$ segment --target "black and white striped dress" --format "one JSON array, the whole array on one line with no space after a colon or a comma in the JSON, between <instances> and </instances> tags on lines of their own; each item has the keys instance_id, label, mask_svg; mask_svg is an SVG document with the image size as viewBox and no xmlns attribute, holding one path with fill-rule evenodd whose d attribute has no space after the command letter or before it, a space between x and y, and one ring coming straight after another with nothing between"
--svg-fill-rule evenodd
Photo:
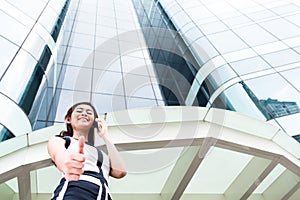
<instances>
[{"instance_id":1,"label":"black and white striped dress","mask_svg":"<svg viewBox=\"0 0 300 200\"><path fill-rule=\"evenodd\" d=\"M107 155L98 149L86 143L84 146L84 153L86 157L84 168L84 174L81 175L79 181L68 181L64 178L62 178L58 186L55 190L53 195L52 200L76 200L74 199L82 200L111 200L111 197L109 193L107 181L108 179L110 167L109 159ZM78 140L71 137L63 137L66 141L66 147L69 152L78 152Z\"/></svg>"}]
</instances>

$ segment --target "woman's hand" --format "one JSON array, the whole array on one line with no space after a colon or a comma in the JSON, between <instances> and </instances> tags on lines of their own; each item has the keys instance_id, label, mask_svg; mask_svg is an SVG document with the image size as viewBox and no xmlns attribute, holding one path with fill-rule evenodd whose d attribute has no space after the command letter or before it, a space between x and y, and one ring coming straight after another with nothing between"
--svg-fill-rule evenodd
<instances>
[{"instance_id":1,"label":"woman's hand","mask_svg":"<svg viewBox=\"0 0 300 200\"><path fill-rule=\"evenodd\" d=\"M83 169L85 160L84 149L85 138L82 136L81 136L78 141L79 145L78 153L72 153L66 152L65 160L64 161L62 167L63 172L65 176L66 180L72 181L77 180L79 180L81 173L82 175L84 171Z\"/></svg>"},{"instance_id":2,"label":"woman's hand","mask_svg":"<svg viewBox=\"0 0 300 200\"><path fill-rule=\"evenodd\" d=\"M65 179L69 181L74 181L79 180L81 173L82 175L84 171L83 170L84 165L85 157L83 154L77 153L69 153L66 157L66 158L63 164L62 163L62 168L64 175Z\"/></svg>"},{"instance_id":3,"label":"woman's hand","mask_svg":"<svg viewBox=\"0 0 300 200\"><path fill-rule=\"evenodd\" d=\"M108 127L106 121L98 118L95 119L98 124L98 134L104 141L106 145L110 159L110 168L111 166L110 174L111 176L116 178L120 178L124 177L127 173L124 163L122 159L119 154L119 153L117 149L111 140L108 136Z\"/></svg>"},{"instance_id":4,"label":"woman's hand","mask_svg":"<svg viewBox=\"0 0 300 200\"><path fill-rule=\"evenodd\" d=\"M83 151L84 147L84 141L85 141L84 137L79 138L79 147L78 152L74 153L71 153L66 150L64 146L65 144L65 140L59 137L54 136L49 140L48 145L48 150L49 154L59 170L63 173L66 179L70 181L79 179L81 174L83 174L83 169L85 160L85 156Z\"/></svg>"},{"instance_id":5,"label":"woman's hand","mask_svg":"<svg viewBox=\"0 0 300 200\"><path fill-rule=\"evenodd\" d=\"M98 130L97 132L100 137L107 136L108 132L108 127L106 121L102 119L96 118L95 121L97 122L98 126Z\"/></svg>"}]
</instances>

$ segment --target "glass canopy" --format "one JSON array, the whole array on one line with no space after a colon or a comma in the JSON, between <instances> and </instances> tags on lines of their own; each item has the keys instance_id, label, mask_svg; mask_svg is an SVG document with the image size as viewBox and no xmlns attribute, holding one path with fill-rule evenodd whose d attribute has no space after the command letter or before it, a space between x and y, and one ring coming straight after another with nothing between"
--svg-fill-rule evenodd
<instances>
[{"instance_id":1,"label":"glass canopy","mask_svg":"<svg viewBox=\"0 0 300 200\"><path fill-rule=\"evenodd\" d=\"M122 179L109 178L109 184L113 198L117 200L136 199L223 199L298 199L300 192L299 186L300 174L300 144L280 129L266 122L233 112L224 110L194 107L174 107L170 106L119 111L107 114L107 120L111 137L119 149L127 167L128 175ZM26 199L49 199L61 176L59 172L52 164L47 151L47 140L56 133L65 128L65 124L57 124L53 126L32 132L0 143L1 152L0 159L1 166L0 173L0 190L1 196L16 200L19 196ZM102 140L98 137L95 144L100 148L104 148Z\"/></svg>"}]
</instances>

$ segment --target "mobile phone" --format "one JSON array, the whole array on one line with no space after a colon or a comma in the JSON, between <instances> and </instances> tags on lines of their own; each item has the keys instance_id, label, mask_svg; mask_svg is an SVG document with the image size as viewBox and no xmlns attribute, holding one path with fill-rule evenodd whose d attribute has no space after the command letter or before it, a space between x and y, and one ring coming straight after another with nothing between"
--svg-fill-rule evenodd
<instances>
[{"instance_id":1,"label":"mobile phone","mask_svg":"<svg viewBox=\"0 0 300 200\"><path fill-rule=\"evenodd\" d=\"M96 127L94 127L98 130L96 131L101 131L98 125L98 122L95 121L96 125ZM106 120L107 114L108 113L104 113L104 118L102 119Z\"/></svg>"}]
</instances>

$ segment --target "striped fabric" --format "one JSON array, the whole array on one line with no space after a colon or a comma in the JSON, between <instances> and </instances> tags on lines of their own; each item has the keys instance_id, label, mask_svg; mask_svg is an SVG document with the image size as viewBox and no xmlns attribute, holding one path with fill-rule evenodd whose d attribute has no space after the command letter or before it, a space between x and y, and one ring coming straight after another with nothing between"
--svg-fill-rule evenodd
<instances>
[{"instance_id":1,"label":"striped fabric","mask_svg":"<svg viewBox=\"0 0 300 200\"><path fill-rule=\"evenodd\" d=\"M84 174L79 177L81 178L77 181L68 181L63 177L55 190L53 195L52 200L72 200L76 199L81 200L111 200L107 183L107 181L109 174L110 165L108 156L104 153L93 146L86 143L84 147L84 153L86 157L86 160L84 168ZM63 137L66 141L66 147L69 152L78 152L78 140L71 137Z\"/></svg>"}]
</instances>

